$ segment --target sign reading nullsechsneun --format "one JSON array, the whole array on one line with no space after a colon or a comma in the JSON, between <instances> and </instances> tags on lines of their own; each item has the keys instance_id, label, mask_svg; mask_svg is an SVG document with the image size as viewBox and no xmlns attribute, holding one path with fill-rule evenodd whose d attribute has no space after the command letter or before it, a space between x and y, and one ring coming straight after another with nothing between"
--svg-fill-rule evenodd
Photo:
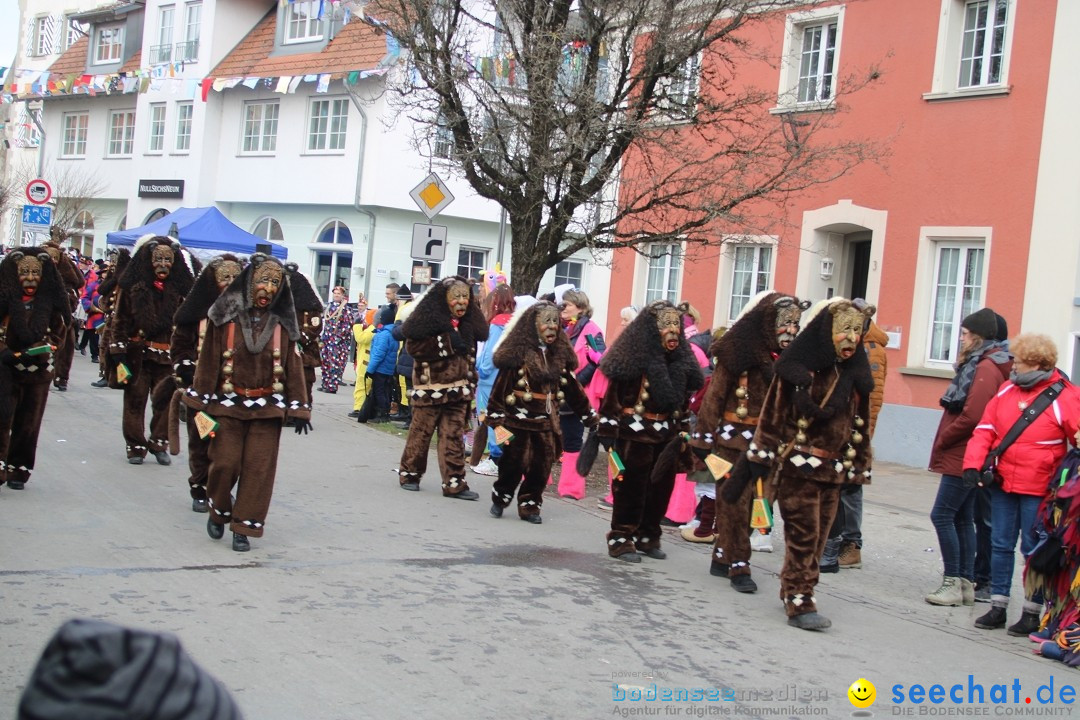
<instances>
[{"instance_id":1,"label":"sign reading nullsechsneun","mask_svg":"<svg viewBox=\"0 0 1080 720\"><path fill-rule=\"evenodd\" d=\"M184 179L170 180L139 179L138 184L138 197L143 198L174 198L179 199L184 197Z\"/></svg>"}]
</instances>

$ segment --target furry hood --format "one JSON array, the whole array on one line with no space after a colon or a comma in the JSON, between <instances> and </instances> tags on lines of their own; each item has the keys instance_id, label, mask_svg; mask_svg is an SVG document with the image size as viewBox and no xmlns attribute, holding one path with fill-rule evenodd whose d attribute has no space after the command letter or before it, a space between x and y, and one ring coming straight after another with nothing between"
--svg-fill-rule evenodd
<instances>
[{"instance_id":1,"label":"furry hood","mask_svg":"<svg viewBox=\"0 0 1080 720\"><path fill-rule=\"evenodd\" d=\"M812 309L809 321L774 366L774 373L795 387L794 400L798 412L805 417L828 419L849 403L852 391L857 392L865 399L875 387L866 352L859 348L850 359L841 361L837 356L832 335L833 315L852 307L852 302L844 298L834 298L819 303ZM834 368L839 372L835 389L828 403L822 408L810 398L808 390L816 373ZM868 323L876 309L875 306L865 306L861 309Z\"/></svg>"},{"instance_id":2,"label":"furry hood","mask_svg":"<svg viewBox=\"0 0 1080 720\"><path fill-rule=\"evenodd\" d=\"M24 246L10 251L0 264L0 316L9 318L7 330L7 344L19 350L40 341L45 335L54 312L59 312L66 317L70 312L66 289L58 270L48 254L39 247ZM18 277L17 263L25 256L37 257L42 266L42 277L36 293L32 309L28 314L22 301L22 287Z\"/></svg>"},{"instance_id":3,"label":"furry hood","mask_svg":"<svg viewBox=\"0 0 1080 720\"><path fill-rule=\"evenodd\" d=\"M770 382L773 374L774 354L780 353L776 332L776 320L781 303L796 305L804 309L810 305L800 301L797 297L779 292L764 292L754 297L742 311L729 329L709 347L709 355L733 377L753 368L762 370L766 383Z\"/></svg>"},{"instance_id":4,"label":"furry hood","mask_svg":"<svg viewBox=\"0 0 1080 720\"><path fill-rule=\"evenodd\" d=\"M313 289L309 280L299 270L299 266L293 262L287 262L285 268L297 312L307 312L321 315L324 310L323 304Z\"/></svg>"},{"instance_id":5,"label":"furry hood","mask_svg":"<svg viewBox=\"0 0 1080 720\"><path fill-rule=\"evenodd\" d=\"M281 263L277 259L259 254L251 256L251 261L213 304L206 315L214 325L219 326L231 321L239 322L245 324L248 312L251 306L250 291L254 269L263 262ZM300 332L296 317L296 311L289 282L283 282L267 310L286 331L290 340L295 342L300 340Z\"/></svg>"},{"instance_id":6,"label":"furry hood","mask_svg":"<svg viewBox=\"0 0 1080 720\"><path fill-rule=\"evenodd\" d=\"M55 264L59 272L61 278L66 288L77 290L81 288L85 285L85 278L72 260L66 249L58 243L54 241L49 241L42 244L41 248L51 248L59 252L59 259Z\"/></svg>"},{"instance_id":7,"label":"furry hood","mask_svg":"<svg viewBox=\"0 0 1080 720\"><path fill-rule=\"evenodd\" d=\"M163 236L155 236L143 243L135 253L119 278L119 287L124 290L129 290L138 284L152 285L155 279L152 263L153 250L160 243L172 248L175 254L175 259L165 285L174 289L182 297L188 293L194 283L194 277L182 254L180 245L170 238Z\"/></svg>"},{"instance_id":8,"label":"furry hood","mask_svg":"<svg viewBox=\"0 0 1080 720\"><path fill-rule=\"evenodd\" d=\"M564 370L575 371L578 363L576 354L565 332L560 329L554 343L548 348L547 362L541 365L537 362L536 349L541 346L536 327L536 317L544 307L559 312L555 304L546 301L542 301L514 314L506 326L496 345L493 356L493 365L501 371L513 370L525 364L528 369L528 373L533 382L553 382Z\"/></svg>"},{"instance_id":9,"label":"furry hood","mask_svg":"<svg viewBox=\"0 0 1080 720\"><path fill-rule=\"evenodd\" d=\"M635 380L647 375L654 404L661 412L679 409L689 394L702 387L704 380L702 370L685 337L680 322L680 340L677 348L669 352L662 349L657 322L659 313L666 309L678 310L668 301L658 301L647 306L623 331L601 360L600 369L611 381Z\"/></svg>"},{"instance_id":10,"label":"furry hood","mask_svg":"<svg viewBox=\"0 0 1080 720\"><path fill-rule=\"evenodd\" d=\"M243 266L240 260L234 255L226 253L218 256L211 260L202 270L174 317L174 325L191 325L197 323L206 318L210 308L220 295L215 274L216 269L222 262L231 261Z\"/></svg>"},{"instance_id":11,"label":"furry hood","mask_svg":"<svg viewBox=\"0 0 1080 720\"><path fill-rule=\"evenodd\" d=\"M408 340L419 340L454 331L446 298L446 294L451 285L456 282L467 284L467 280L460 276L451 276L442 279L431 287L415 304L415 309L404 322L401 329L403 337ZM475 295L470 298L468 308L457 329L465 342L472 348L476 342L487 340L488 335L488 326Z\"/></svg>"},{"instance_id":12,"label":"furry hood","mask_svg":"<svg viewBox=\"0 0 1080 720\"><path fill-rule=\"evenodd\" d=\"M113 293L118 287L119 280L130 263L131 259L131 252L126 248L121 248L117 253L113 266L101 281L99 285L98 292L102 297L106 297Z\"/></svg>"}]
</instances>

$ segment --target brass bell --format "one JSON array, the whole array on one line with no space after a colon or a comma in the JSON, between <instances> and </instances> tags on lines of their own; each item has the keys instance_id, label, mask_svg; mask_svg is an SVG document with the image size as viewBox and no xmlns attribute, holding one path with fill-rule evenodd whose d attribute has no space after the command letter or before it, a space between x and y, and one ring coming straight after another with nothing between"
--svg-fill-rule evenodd
<instances>
[{"instance_id":1,"label":"brass bell","mask_svg":"<svg viewBox=\"0 0 1080 720\"><path fill-rule=\"evenodd\" d=\"M743 419L747 417L748 413L747 407L740 406L735 409L735 414L738 418Z\"/></svg>"},{"instance_id":2,"label":"brass bell","mask_svg":"<svg viewBox=\"0 0 1080 720\"><path fill-rule=\"evenodd\" d=\"M858 452L852 447L848 447L845 451L844 455L846 459L850 460L854 460Z\"/></svg>"},{"instance_id":3,"label":"brass bell","mask_svg":"<svg viewBox=\"0 0 1080 720\"><path fill-rule=\"evenodd\" d=\"M854 423L855 427L860 428L864 427L865 421L859 416L855 416Z\"/></svg>"},{"instance_id":4,"label":"brass bell","mask_svg":"<svg viewBox=\"0 0 1080 720\"><path fill-rule=\"evenodd\" d=\"M419 378L421 383L426 384L428 383L430 379L428 375L427 374L423 374Z\"/></svg>"},{"instance_id":5,"label":"brass bell","mask_svg":"<svg viewBox=\"0 0 1080 720\"><path fill-rule=\"evenodd\" d=\"M797 421L797 427L804 430L808 428L810 423L806 418L799 418Z\"/></svg>"},{"instance_id":6,"label":"brass bell","mask_svg":"<svg viewBox=\"0 0 1080 720\"><path fill-rule=\"evenodd\" d=\"M560 385L565 386L569 383L566 377L560 377Z\"/></svg>"},{"instance_id":7,"label":"brass bell","mask_svg":"<svg viewBox=\"0 0 1080 720\"><path fill-rule=\"evenodd\" d=\"M533 399L533 394L530 392L526 391L523 395L522 397L525 402L531 402Z\"/></svg>"},{"instance_id":8,"label":"brass bell","mask_svg":"<svg viewBox=\"0 0 1080 720\"><path fill-rule=\"evenodd\" d=\"M736 388L734 393L737 398L742 399L746 398L748 393L745 387L740 386Z\"/></svg>"},{"instance_id":9,"label":"brass bell","mask_svg":"<svg viewBox=\"0 0 1080 720\"><path fill-rule=\"evenodd\" d=\"M557 399L560 401L564 400L565 394L564 392L560 390L556 394Z\"/></svg>"},{"instance_id":10,"label":"brass bell","mask_svg":"<svg viewBox=\"0 0 1080 720\"><path fill-rule=\"evenodd\" d=\"M223 393L230 394L234 392L234 385L230 382L225 382L222 386Z\"/></svg>"},{"instance_id":11,"label":"brass bell","mask_svg":"<svg viewBox=\"0 0 1080 720\"><path fill-rule=\"evenodd\" d=\"M222 369L223 373L229 375L233 374L234 368L231 362L225 364Z\"/></svg>"},{"instance_id":12,"label":"brass bell","mask_svg":"<svg viewBox=\"0 0 1080 720\"><path fill-rule=\"evenodd\" d=\"M421 364L422 367L425 368L429 367L429 363L425 361L424 360Z\"/></svg>"},{"instance_id":13,"label":"brass bell","mask_svg":"<svg viewBox=\"0 0 1080 720\"><path fill-rule=\"evenodd\" d=\"M281 382L274 382L271 387L274 393L278 393L279 394L283 392L285 388Z\"/></svg>"},{"instance_id":14,"label":"brass bell","mask_svg":"<svg viewBox=\"0 0 1080 720\"><path fill-rule=\"evenodd\" d=\"M853 466L853 464L851 460L843 460L842 465L846 470L850 470Z\"/></svg>"},{"instance_id":15,"label":"brass bell","mask_svg":"<svg viewBox=\"0 0 1080 720\"><path fill-rule=\"evenodd\" d=\"M470 388L466 386L466 387L463 388L462 393L463 396L468 397L470 394Z\"/></svg>"},{"instance_id":16,"label":"brass bell","mask_svg":"<svg viewBox=\"0 0 1080 720\"><path fill-rule=\"evenodd\" d=\"M644 413L645 409L643 405L639 403L635 405L633 409L636 414L640 415Z\"/></svg>"},{"instance_id":17,"label":"brass bell","mask_svg":"<svg viewBox=\"0 0 1080 720\"><path fill-rule=\"evenodd\" d=\"M643 382L643 387L645 388L649 388L650 385L648 379L644 379Z\"/></svg>"},{"instance_id":18,"label":"brass bell","mask_svg":"<svg viewBox=\"0 0 1080 720\"><path fill-rule=\"evenodd\" d=\"M516 383L517 387L522 388L526 387L526 382L523 378L519 378L519 379Z\"/></svg>"},{"instance_id":19,"label":"brass bell","mask_svg":"<svg viewBox=\"0 0 1080 720\"><path fill-rule=\"evenodd\" d=\"M639 396L640 401L644 402L648 400L650 396L648 392L644 391L642 391Z\"/></svg>"},{"instance_id":20,"label":"brass bell","mask_svg":"<svg viewBox=\"0 0 1080 720\"><path fill-rule=\"evenodd\" d=\"M852 433L852 443L857 445L862 443L864 437L860 432L856 431Z\"/></svg>"},{"instance_id":21,"label":"brass bell","mask_svg":"<svg viewBox=\"0 0 1080 720\"><path fill-rule=\"evenodd\" d=\"M508 406L513 406L516 402L516 397L512 394L506 395L505 401Z\"/></svg>"},{"instance_id":22,"label":"brass bell","mask_svg":"<svg viewBox=\"0 0 1080 720\"><path fill-rule=\"evenodd\" d=\"M524 376L526 371L525 370L524 368L519 368L518 373L519 376Z\"/></svg>"},{"instance_id":23,"label":"brass bell","mask_svg":"<svg viewBox=\"0 0 1080 720\"><path fill-rule=\"evenodd\" d=\"M272 355L274 359L280 359L281 357L281 353L280 349L274 349Z\"/></svg>"},{"instance_id":24,"label":"brass bell","mask_svg":"<svg viewBox=\"0 0 1080 720\"><path fill-rule=\"evenodd\" d=\"M797 432L794 439L796 444L805 444L807 441L807 437L805 433L801 431Z\"/></svg>"},{"instance_id":25,"label":"brass bell","mask_svg":"<svg viewBox=\"0 0 1080 720\"><path fill-rule=\"evenodd\" d=\"M231 349L227 349L223 351L222 356L225 359L229 359L233 357L234 353L235 352Z\"/></svg>"},{"instance_id":26,"label":"brass bell","mask_svg":"<svg viewBox=\"0 0 1080 720\"><path fill-rule=\"evenodd\" d=\"M278 378L279 378L284 374L284 370L283 366L279 365L275 365L273 368L273 375Z\"/></svg>"},{"instance_id":27,"label":"brass bell","mask_svg":"<svg viewBox=\"0 0 1080 720\"><path fill-rule=\"evenodd\" d=\"M682 412L677 410L672 412L672 417L676 420L678 420L681 416Z\"/></svg>"}]
</instances>

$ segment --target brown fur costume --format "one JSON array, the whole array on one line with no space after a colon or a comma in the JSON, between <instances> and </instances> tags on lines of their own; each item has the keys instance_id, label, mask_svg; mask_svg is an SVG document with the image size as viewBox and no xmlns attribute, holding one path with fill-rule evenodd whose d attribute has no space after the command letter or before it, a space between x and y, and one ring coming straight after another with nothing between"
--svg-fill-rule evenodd
<instances>
[{"instance_id":1,"label":"brown fur costume","mask_svg":"<svg viewBox=\"0 0 1080 720\"><path fill-rule=\"evenodd\" d=\"M793 313L808 307L792 295L773 292L755 298L751 307L743 313L721 338L711 343L710 352L716 363L691 436L691 444L698 452L709 451L734 465L748 448L758 422L766 392L773 378L773 366L781 351L776 330L781 302ZM726 477L717 481L716 512L716 536L712 557L713 573L722 576L750 575L751 546L749 541L750 519L754 488L748 484L736 503L725 502L720 493ZM744 394L741 399L736 394L740 387ZM746 414L740 418L740 406Z\"/></svg>"},{"instance_id":2,"label":"brown fur costume","mask_svg":"<svg viewBox=\"0 0 1080 720\"><path fill-rule=\"evenodd\" d=\"M640 551L659 556L661 540L660 521L667 506L674 482L675 465L664 472L653 472L664 445L676 438L678 432L688 430L688 403L690 395L704 384L702 371L679 325L679 345L669 352L662 347L657 322L661 312L678 310L670 303L661 300L646 307L623 332L601 360L600 369L609 380L609 386L600 406L599 437L610 439L625 464L623 479L612 484L614 504L610 531L607 535L609 555L616 557Z\"/></svg>"},{"instance_id":3,"label":"brown fur costume","mask_svg":"<svg viewBox=\"0 0 1080 720\"><path fill-rule=\"evenodd\" d=\"M106 334L110 386L124 389L123 430L128 458L142 458L149 452L157 454L168 450L168 414L152 407L149 441L145 429L145 409L151 389L171 374L169 351L174 316L194 282L190 269L181 255L179 245L168 237L156 236L146 241L137 251L119 279L114 313ZM152 262L153 251L160 244L173 249L174 257L169 274L160 290L155 287L156 278ZM116 370L120 362L125 363L133 375L126 384L118 383Z\"/></svg>"},{"instance_id":4,"label":"brown fur costume","mask_svg":"<svg viewBox=\"0 0 1080 720\"><path fill-rule=\"evenodd\" d=\"M15 488L21 488L28 480L35 465L38 437L53 374L54 352L37 355L21 355L28 349L45 343L57 347L68 327L70 308L60 275L47 254L34 247L24 247L8 252L0 266L0 485L6 483ZM24 256L37 257L42 266L42 276L32 301L24 303L22 286L18 276L18 263Z\"/></svg>"},{"instance_id":5,"label":"brown fur costume","mask_svg":"<svg viewBox=\"0 0 1080 720\"><path fill-rule=\"evenodd\" d=\"M499 474L492 491L492 502L500 508L508 507L520 482L518 497L518 514L522 518L539 515L543 500L543 492L554 461L561 451L560 419L558 409L560 402L566 402L586 426L596 425L598 418L574 373L578 364L576 355L565 332L560 328L552 345L544 346L536 330L537 317L541 310L548 310L558 319L558 307L552 303L541 301L518 314L508 323L493 355L493 363L498 372L487 407L486 424L492 427L503 426L515 435L504 447L499 464Z\"/></svg>"},{"instance_id":6,"label":"brown fur costume","mask_svg":"<svg viewBox=\"0 0 1080 720\"><path fill-rule=\"evenodd\" d=\"M102 336L101 343L107 349L99 353L99 375L106 378L108 365L107 338L114 314L117 292L119 288L118 281L124 270L130 262L131 256L130 251L126 248L121 248L117 253L113 264L99 276L100 280L98 289L99 299L98 304L104 314L104 322L99 326L98 333Z\"/></svg>"},{"instance_id":7,"label":"brown fur costume","mask_svg":"<svg viewBox=\"0 0 1080 720\"><path fill-rule=\"evenodd\" d=\"M229 522L233 533L255 537L262 535L274 485L281 430L286 417L307 425L310 415L301 359L291 348L300 338L292 296L285 278L266 311L253 311L251 298L252 276L260 263L281 263L273 258L256 253L240 275L209 308L206 334L196 367L194 381L183 400L194 411L204 411L220 423L215 436L209 440L207 493L211 522L219 526ZM280 363L283 370L277 375L274 367ZM280 378L283 388L273 387Z\"/></svg>"},{"instance_id":8,"label":"brown fur costume","mask_svg":"<svg viewBox=\"0 0 1080 720\"><path fill-rule=\"evenodd\" d=\"M781 575L781 598L793 625L806 627L796 616L817 612L813 591L819 579L819 562L835 512L842 483L864 484L870 482L871 451L866 424L873 381L866 354L861 348L845 361L837 356L833 338L833 315L851 307L850 300L835 298L814 308L817 312L773 367L775 376L766 397L755 436L745 457L757 465L749 465L749 473L732 472L743 480L771 467L785 530L786 555ZM828 627L827 619L823 623L808 629ZM801 428L805 438L798 437L801 422L806 427ZM872 314L874 308L868 307L864 314Z\"/></svg>"},{"instance_id":9,"label":"brown fur costume","mask_svg":"<svg viewBox=\"0 0 1080 720\"><path fill-rule=\"evenodd\" d=\"M285 266L296 309L301 338L299 344L302 355L309 399L313 401L312 392L316 378L315 368L321 366L321 350L320 346L321 324L324 307L308 280L299 270L297 263L289 262Z\"/></svg>"},{"instance_id":10,"label":"brown fur costume","mask_svg":"<svg viewBox=\"0 0 1080 720\"><path fill-rule=\"evenodd\" d=\"M466 278L452 276L441 280L430 288L401 327L406 352L414 358L413 381L410 397L412 417L409 433L399 468L400 485L419 483L426 469L430 440L435 430L439 433L437 453L444 495L456 495L469 490L465 478L464 435L469 407L477 380L475 368L476 342L487 339L488 327L475 296L470 297L468 308L455 329L447 301L447 292L454 283L467 283ZM464 350L455 350L455 345Z\"/></svg>"},{"instance_id":11,"label":"brown fur costume","mask_svg":"<svg viewBox=\"0 0 1080 720\"><path fill-rule=\"evenodd\" d=\"M216 275L217 270L223 262L232 262L242 267L243 263L235 255L227 253L213 258L201 271L174 317L174 326L170 346L170 357L173 364L174 376L163 379L155 391L155 404L165 401L165 408L169 410L178 389L185 389L190 386L207 324L207 315L211 307L221 294ZM200 437L194 419L194 413L189 413L186 421L189 474L188 482L190 495L193 500L206 500L206 487L209 462L207 451L208 444ZM179 454L178 442L170 442L170 450L174 455ZM176 429L174 425L169 431L172 438Z\"/></svg>"},{"instance_id":12,"label":"brown fur costume","mask_svg":"<svg viewBox=\"0 0 1080 720\"><path fill-rule=\"evenodd\" d=\"M69 305L68 327L63 336L63 341L57 350L55 356L54 385L59 389L66 389L69 378L75 350L77 331L69 314L74 311L79 301L79 290L85 286L85 278L61 244L67 235L60 229L54 226L50 231L51 240L40 246L56 258L54 261L64 285Z\"/></svg>"}]
</instances>

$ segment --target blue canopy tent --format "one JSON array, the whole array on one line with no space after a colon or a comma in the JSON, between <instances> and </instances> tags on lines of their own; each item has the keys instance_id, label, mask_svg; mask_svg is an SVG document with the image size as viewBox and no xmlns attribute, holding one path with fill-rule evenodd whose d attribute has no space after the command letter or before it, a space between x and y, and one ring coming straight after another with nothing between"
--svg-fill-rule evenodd
<instances>
[{"instance_id":1,"label":"blue canopy tent","mask_svg":"<svg viewBox=\"0 0 1080 720\"><path fill-rule=\"evenodd\" d=\"M287 248L283 245L273 243L243 230L228 219L216 207L180 208L167 215L141 227L107 233L107 244L111 246L134 246L138 239L148 234L169 235L170 228L175 223L178 229L180 243L197 255L210 255L225 252L246 255L256 252L256 244L269 244L273 256L282 260L287 259Z\"/></svg>"}]
</instances>

